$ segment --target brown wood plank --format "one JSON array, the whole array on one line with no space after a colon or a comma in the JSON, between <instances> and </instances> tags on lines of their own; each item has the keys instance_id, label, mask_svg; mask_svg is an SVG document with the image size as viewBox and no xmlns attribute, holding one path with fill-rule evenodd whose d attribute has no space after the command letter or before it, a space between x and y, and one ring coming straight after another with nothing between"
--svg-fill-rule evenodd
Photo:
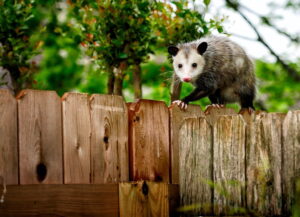
<instances>
[{"instance_id":1,"label":"brown wood plank","mask_svg":"<svg viewBox=\"0 0 300 217\"><path fill-rule=\"evenodd\" d=\"M188 105L188 107L186 111L182 111L178 106L172 105L169 107L170 121L170 146L171 152L170 156L171 164L171 183L176 184L180 183L179 182L179 145L178 140L179 130L184 120L187 118L195 117L204 116L204 112L201 110L200 106L194 105Z\"/></svg>"},{"instance_id":2,"label":"brown wood plank","mask_svg":"<svg viewBox=\"0 0 300 217\"><path fill-rule=\"evenodd\" d=\"M247 207L250 212L256 213L265 216L281 215L282 199L281 179L282 161L282 152L281 148L282 144L282 121L284 117L284 114L269 113L263 113L255 116L251 124L246 146L247 153L246 158L247 194Z\"/></svg>"},{"instance_id":3,"label":"brown wood plank","mask_svg":"<svg viewBox=\"0 0 300 217\"><path fill-rule=\"evenodd\" d=\"M91 128L90 115L88 95L79 93L65 93L62 98L62 107L63 129L63 143L64 165L64 183L69 184L86 184L90 183L90 157L91 153L90 142Z\"/></svg>"},{"instance_id":4,"label":"brown wood plank","mask_svg":"<svg viewBox=\"0 0 300 217\"><path fill-rule=\"evenodd\" d=\"M62 146L62 129L61 106L61 100L54 91L23 90L18 97L18 115L19 137L19 157L20 179L20 184L36 184L40 183L49 184L59 184L63 182Z\"/></svg>"},{"instance_id":5,"label":"brown wood plank","mask_svg":"<svg viewBox=\"0 0 300 217\"><path fill-rule=\"evenodd\" d=\"M7 192L4 203L0 204L0 217L22 217L29 216L27 217L42 216L58 216L62 217L77 216L94 217L92 216L111 217L118 217L119 207L118 203L119 199L118 192L118 184L105 184L100 185L82 184L54 185L25 185L17 186L15 185L7 186Z\"/></svg>"},{"instance_id":6,"label":"brown wood plank","mask_svg":"<svg viewBox=\"0 0 300 217\"><path fill-rule=\"evenodd\" d=\"M15 98L11 94L9 90L2 89L0 92L0 139L0 185L4 183L9 184L18 184L18 140L17 117L17 102Z\"/></svg>"},{"instance_id":7,"label":"brown wood plank","mask_svg":"<svg viewBox=\"0 0 300 217\"><path fill-rule=\"evenodd\" d=\"M212 164L213 166L212 157L212 130L204 117L197 118L190 118L185 120L179 132L179 147L180 145L179 154L179 162L180 174L179 172L180 182L180 199L182 210L186 210L188 214L199 215L213 215L213 209L212 203L213 193L210 183L212 183ZM190 210L185 209L190 206Z\"/></svg>"},{"instance_id":8,"label":"brown wood plank","mask_svg":"<svg viewBox=\"0 0 300 217\"><path fill-rule=\"evenodd\" d=\"M245 134L245 123L243 119L240 115L226 115L224 116L220 116L213 126L213 164L214 172L213 170L214 184L214 215L227 215L238 214L244 211L245 207Z\"/></svg>"},{"instance_id":9,"label":"brown wood plank","mask_svg":"<svg viewBox=\"0 0 300 217\"><path fill-rule=\"evenodd\" d=\"M90 99L92 132L91 137L91 164L92 168L91 179L92 183L116 183L120 181L129 181L129 167L128 144L128 112L126 104L121 96L93 94Z\"/></svg>"},{"instance_id":10,"label":"brown wood plank","mask_svg":"<svg viewBox=\"0 0 300 217\"><path fill-rule=\"evenodd\" d=\"M283 158L282 178L283 194L283 213L287 215L291 215L292 208L295 204L296 200L296 184L297 180L300 180L300 110L296 111L292 111L288 112L284 120L283 125L283 144L282 148ZM300 203L300 201L297 202Z\"/></svg>"},{"instance_id":11,"label":"brown wood plank","mask_svg":"<svg viewBox=\"0 0 300 217\"><path fill-rule=\"evenodd\" d=\"M130 174L131 180L151 180L169 182L169 168L170 164L169 159L169 116L168 109L164 102L148 100L139 100L138 102L130 105L129 116L129 131L130 163Z\"/></svg>"},{"instance_id":12,"label":"brown wood plank","mask_svg":"<svg viewBox=\"0 0 300 217\"><path fill-rule=\"evenodd\" d=\"M175 217L175 211L173 206L171 211L169 201L177 201L178 195L178 186L174 185L169 185L166 183L159 182L139 181L140 182L126 183L119 183L119 195L120 217L169 217L171 212Z\"/></svg>"}]
</instances>

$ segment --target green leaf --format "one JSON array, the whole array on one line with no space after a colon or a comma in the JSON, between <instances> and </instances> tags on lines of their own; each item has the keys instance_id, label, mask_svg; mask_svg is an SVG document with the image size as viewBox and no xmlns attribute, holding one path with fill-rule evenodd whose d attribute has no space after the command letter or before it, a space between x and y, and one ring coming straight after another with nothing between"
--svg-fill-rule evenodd
<instances>
[{"instance_id":1,"label":"green leaf","mask_svg":"<svg viewBox=\"0 0 300 217\"><path fill-rule=\"evenodd\" d=\"M122 59L125 59L129 56L125 53L121 53L117 56Z\"/></svg>"},{"instance_id":2,"label":"green leaf","mask_svg":"<svg viewBox=\"0 0 300 217\"><path fill-rule=\"evenodd\" d=\"M218 26L217 29L219 33L222 33L223 31L223 27L222 26Z\"/></svg>"},{"instance_id":3,"label":"green leaf","mask_svg":"<svg viewBox=\"0 0 300 217\"><path fill-rule=\"evenodd\" d=\"M210 4L210 0L203 0L205 5L208 6Z\"/></svg>"}]
</instances>

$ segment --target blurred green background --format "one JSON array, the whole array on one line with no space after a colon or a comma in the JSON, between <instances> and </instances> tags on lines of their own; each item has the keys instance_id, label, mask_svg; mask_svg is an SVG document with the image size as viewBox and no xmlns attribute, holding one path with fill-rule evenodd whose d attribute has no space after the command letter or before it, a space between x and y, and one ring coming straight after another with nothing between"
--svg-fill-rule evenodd
<instances>
[{"instance_id":1,"label":"blurred green background","mask_svg":"<svg viewBox=\"0 0 300 217\"><path fill-rule=\"evenodd\" d=\"M197 39L205 35L216 34L227 36L232 34L224 28L223 22L231 18L219 15L212 18L206 15L213 9L210 0L197 1L188 1L114 0L91 1L87 0L71 0L65 1L43 0L0 0L0 64L1 68L0 83L1 87L10 87L15 93L24 88L48 89L55 90L61 95L68 91L75 91L89 93L107 93L122 94L128 102L140 98L160 100L170 103L170 88L173 70L166 50L168 45ZM300 108L300 85L299 60L276 58L278 54L270 52L277 61L271 62L260 59L255 60L258 80L258 92L255 104L256 108L270 111L285 112L290 109ZM242 14L243 8L239 1L224 0L225 6L238 14ZM276 29L272 17L264 15L257 15L261 21L261 25L267 25ZM299 5L298 1L284 1L285 10L296 10ZM188 84L183 84L181 96L186 96L194 88ZM299 38L294 38L287 32L280 30L293 43L299 44ZM205 106L209 104L209 100L205 98L195 103ZM257 35L258 41L265 46L264 41ZM271 7L282 7L282 5L274 5ZM237 104L232 107L238 108Z\"/></svg>"}]
</instances>

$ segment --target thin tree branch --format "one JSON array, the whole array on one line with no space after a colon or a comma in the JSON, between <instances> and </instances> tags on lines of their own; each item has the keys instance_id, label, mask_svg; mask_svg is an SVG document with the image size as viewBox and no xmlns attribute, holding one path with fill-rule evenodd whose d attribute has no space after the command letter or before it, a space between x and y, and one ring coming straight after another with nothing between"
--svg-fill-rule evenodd
<instances>
[{"instance_id":1,"label":"thin tree branch","mask_svg":"<svg viewBox=\"0 0 300 217\"><path fill-rule=\"evenodd\" d=\"M255 25L239 10L239 5L236 3L230 1L232 0L225 0L228 6L238 13L248 24L253 30L256 34L257 36L257 40L263 44L276 59L279 64L284 68L289 75L291 77L296 81L300 81L300 76L296 70L291 67L278 55L277 54L266 42L262 37L260 33L257 29Z\"/></svg>"},{"instance_id":2,"label":"thin tree branch","mask_svg":"<svg viewBox=\"0 0 300 217\"><path fill-rule=\"evenodd\" d=\"M300 41L300 37L294 36L293 36L282 30L278 28L275 24L270 22L269 18L266 17L260 14L253 10L242 4L239 4L239 8L242 8L247 11L255 15L261 19L263 23L269 27L274 29L279 33L290 39L291 41L295 43L299 43Z\"/></svg>"}]
</instances>

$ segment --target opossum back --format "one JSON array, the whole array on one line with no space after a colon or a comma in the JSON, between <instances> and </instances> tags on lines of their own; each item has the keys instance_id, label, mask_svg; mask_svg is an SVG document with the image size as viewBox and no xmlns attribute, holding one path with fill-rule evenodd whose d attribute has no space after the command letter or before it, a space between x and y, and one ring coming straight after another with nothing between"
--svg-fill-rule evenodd
<instances>
[{"instance_id":1,"label":"opossum back","mask_svg":"<svg viewBox=\"0 0 300 217\"><path fill-rule=\"evenodd\" d=\"M251 83L255 84L254 68L253 63L250 57L246 53L243 48L236 43L225 37L216 37L212 36L212 37L203 38L196 41L197 45L204 41L208 42L208 46L206 52L204 53L205 63L204 71L215 73L220 75L222 79L227 77L234 80L238 78L241 82L243 81L248 83L248 85Z\"/></svg>"}]
</instances>

